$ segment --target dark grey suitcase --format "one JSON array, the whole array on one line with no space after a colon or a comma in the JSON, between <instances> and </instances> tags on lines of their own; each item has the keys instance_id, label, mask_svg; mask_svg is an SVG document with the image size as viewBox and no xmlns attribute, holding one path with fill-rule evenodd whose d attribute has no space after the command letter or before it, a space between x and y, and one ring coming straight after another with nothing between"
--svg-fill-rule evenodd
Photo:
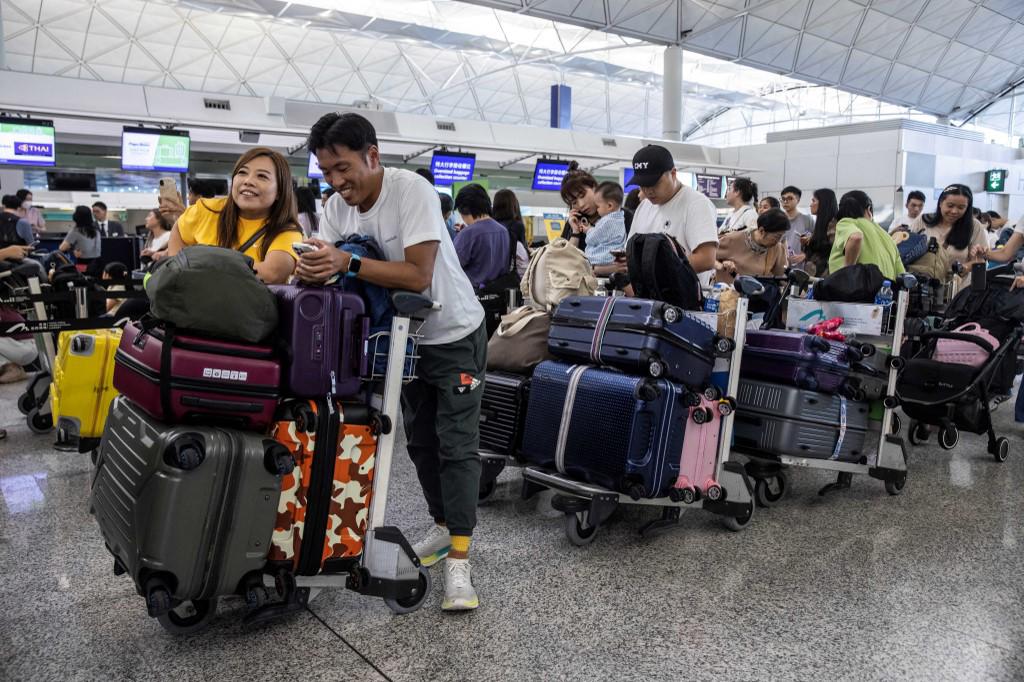
<instances>
[{"instance_id":1,"label":"dark grey suitcase","mask_svg":"<svg viewBox=\"0 0 1024 682\"><path fill-rule=\"evenodd\" d=\"M262 584L262 573L274 528L281 488L281 470L291 471L295 461L284 446L260 434L229 429L194 425L164 426L122 396L113 400L93 471L90 505L109 551L115 556L115 573L126 572L134 579L138 593L146 598L150 616L164 616L181 602L191 601L211 608L214 597L244 592L249 583Z\"/></svg>"},{"instance_id":2,"label":"dark grey suitcase","mask_svg":"<svg viewBox=\"0 0 1024 682\"><path fill-rule=\"evenodd\" d=\"M481 449L497 454L516 457L520 454L526 415L530 384L530 377L501 372L487 371L485 379L484 391L481 402L481 415L479 424Z\"/></svg>"},{"instance_id":3,"label":"dark grey suitcase","mask_svg":"<svg viewBox=\"0 0 1024 682\"><path fill-rule=\"evenodd\" d=\"M865 457L864 446L868 425L869 403L851 400L839 395L827 394L769 382L741 379L737 393L737 408L734 425L734 445L737 450L768 454L859 462Z\"/></svg>"}]
</instances>

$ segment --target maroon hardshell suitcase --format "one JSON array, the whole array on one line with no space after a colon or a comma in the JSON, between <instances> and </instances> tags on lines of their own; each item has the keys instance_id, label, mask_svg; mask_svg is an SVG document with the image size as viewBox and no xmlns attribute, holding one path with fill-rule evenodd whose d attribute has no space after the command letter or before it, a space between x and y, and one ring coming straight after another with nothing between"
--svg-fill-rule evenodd
<instances>
[{"instance_id":1,"label":"maroon hardshell suitcase","mask_svg":"<svg viewBox=\"0 0 1024 682\"><path fill-rule=\"evenodd\" d=\"M145 329L137 321L127 324L115 356L114 387L154 418L168 424L191 422L214 422L228 424L255 431L265 431L273 420L280 388L281 367L272 347L195 336L177 332L165 327Z\"/></svg>"},{"instance_id":2,"label":"maroon hardshell suitcase","mask_svg":"<svg viewBox=\"0 0 1024 682\"><path fill-rule=\"evenodd\" d=\"M334 287L320 287L296 285L280 285L270 287L278 299L280 325L279 334L287 347L282 384L288 397L317 398L331 394L340 399L357 395L367 371L367 342L370 322L363 299L359 296Z\"/></svg>"},{"instance_id":3,"label":"maroon hardshell suitcase","mask_svg":"<svg viewBox=\"0 0 1024 682\"><path fill-rule=\"evenodd\" d=\"M849 380L851 356L859 358L859 354L845 344L800 332L772 330L768 331L749 331L746 336L741 367L741 376L770 381L777 381L800 388L833 394L839 393L851 398L856 388Z\"/></svg>"}]
</instances>

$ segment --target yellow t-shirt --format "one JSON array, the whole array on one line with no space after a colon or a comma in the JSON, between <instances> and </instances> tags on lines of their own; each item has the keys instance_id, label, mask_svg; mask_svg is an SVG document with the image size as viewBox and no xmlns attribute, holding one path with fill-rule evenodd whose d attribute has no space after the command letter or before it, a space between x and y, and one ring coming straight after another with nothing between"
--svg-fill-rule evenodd
<instances>
[{"instance_id":1,"label":"yellow t-shirt","mask_svg":"<svg viewBox=\"0 0 1024 682\"><path fill-rule=\"evenodd\" d=\"M218 246L217 234L219 215L227 200L226 196L212 199L202 199L187 209L178 219L177 224L180 237L187 247L195 244ZM268 251L282 251L297 259L296 255L291 247L292 243L303 240L302 232L297 230L280 233L271 243ZM239 218L236 248L246 241L263 226L264 220ZM260 252L263 237L243 252L257 262L261 262Z\"/></svg>"}]
</instances>

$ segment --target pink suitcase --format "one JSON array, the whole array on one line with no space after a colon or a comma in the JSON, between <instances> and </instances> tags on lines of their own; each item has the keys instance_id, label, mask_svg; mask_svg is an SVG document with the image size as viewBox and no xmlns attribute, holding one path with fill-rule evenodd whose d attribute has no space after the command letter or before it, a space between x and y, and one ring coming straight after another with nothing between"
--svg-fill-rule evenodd
<instances>
[{"instance_id":1,"label":"pink suitcase","mask_svg":"<svg viewBox=\"0 0 1024 682\"><path fill-rule=\"evenodd\" d=\"M714 477L718 453L722 406L726 404L721 401L710 401L701 394L699 406L691 407L685 429L679 475L673 487L673 498L677 498L688 504L703 496L713 501L721 499L723 491Z\"/></svg>"},{"instance_id":2,"label":"pink suitcase","mask_svg":"<svg viewBox=\"0 0 1024 682\"><path fill-rule=\"evenodd\" d=\"M114 387L152 417L168 424L188 422L219 422L254 431L265 431L273 421L279 393L281 367L272 347L173 333L159 327L144 331L137 321L126 326L115 358Z\"/></svg>"}]
</instances>

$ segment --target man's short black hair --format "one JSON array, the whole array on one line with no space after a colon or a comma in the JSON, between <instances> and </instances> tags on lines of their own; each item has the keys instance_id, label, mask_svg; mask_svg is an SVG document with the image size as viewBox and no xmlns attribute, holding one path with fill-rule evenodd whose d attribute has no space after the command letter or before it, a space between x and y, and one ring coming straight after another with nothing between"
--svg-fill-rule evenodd
<instances>
[{"instance_id":1,"label":"man's short black hair","mask_svg":"<svg viewBox=\"0 0 1024 682\"><path fill-rule=\"evenodd\" d=\"M794 194L798 199L802 198L802 191L795 186L790 185L782 189L780 196L784 195L788 193Z\"/></svg>"},{"instance_id":2,"label":"man's short black hair","mask_svg":"<svg viewBox=\"0 0 1024 682\"><path fill-rule=\"evenodd\" d=\"M923 204L926 200L926 197L924 193L917 190L915 190L910 192L907 196L907 205L912 200L920 200Z\"/></svg>"},{"instance_id":3,"label":"man's short black hair","mask_svg":"<svg viewBox=\"0 0 1024 682\"><path fill-rule=\"evenodd\" d=\"M482 216L490 216L492 212L492 202L487 192L481 185L474 183L465 186L460 190L454 200L454 205L457 211L463 215L469 215L477 217Z\"/></svg>"},{"instance_id":4,"label":"man's short black hair","mask_svg":"<svg viewBox=\"0 0 1024 682\"><path fill-rule=\"evenodd\" d=\"M429 169L425 168L417 168L414 172L424 178L433 186L435 183L434 177L432 173Z\"/></svg>"},{"instance_id":5,"label":"man's short black hair","mask_svg":"<svg viewBox=\"0 0 1024 682\"><path fill-rule=\"evenodd\" d=\"M23 202L29 194L32 194L31 190L27 189L28 188L19 189L16 193L18 199Z\"/></svg>"},{"instance_id":6,"label":"man's short black hair","mask_svg":"<svg viewBox=\"0 0 1024 682\"><path fill-rule=\"evenodd\" d=\"M1001 219L1002 217L999 213L993 210L990 210L986 212L989 217L992 218L997 219Z\"/></svg>"},{"instance_id":7,"label":"man's short black hair","mask_svg":"<svg viewBox=\"0 0 1024 682\"><path fill-rule=\"evenodd\" d=\"M107 206L104 202L100 201L97 201L92 204L92 208L97 208L97 207L103 210L104 211L108 211Z\"/></svg>"},{"instance_id":8,"label":"man's short black hair","mask_svg":"<svg viewBox=\"0 0 1024 682\"><path fill-rule=\"evenodd\" d=\"M450 195L441 193L439 196L442 215L449 213L451 213L454 208L454 200Z\"/></svg>"},{"instance_id":9,"label":"man's short black hair","mask_svg":"<svg viewBox=\"0 0 1024 682\"><path fill-rule=\"evenodd\" d=\"M312 127L307 142L308 150L315 154L318 150L342 146L359 153L363 153L371 146L378 146L378 142L375 129L368 119L358 114L352 113L335 113L324 114Z\"/></svg>"},{"instance_id":10,"label":"man's short black hair","mask_svg":"<svg viewBox=\"0 0 1024 682\"><path fill-rule=\"evenodd\" d=\"M0 202L5 209L10 209L14 210L19 208L23 202L17 196L8 194L3 196Z\"/></svg>"},{"instance_id":11,"label":"man's short black hair","mask_svg":"<svg viewBox=\"0 0 1024 682\"><path fill-rule=\"evenodd\" d=\"M105 265L103 272L110 275L114 279L125 279L128 274L128 269L125 264L117 261L113 261Z\"/></svg>"},{"instance_id":12,"label":"man's short black hair","mask_svg":"<svg viewBox=\"0 0 1024 682\"><path fill-rule=\"evenodd\" d=\"M784 232L790 228L790 222L788 217L785 212L778 208L772 208L758 216L757 221L757 226L768 233L773 233Z\"/></svg>"}]
</instances>

